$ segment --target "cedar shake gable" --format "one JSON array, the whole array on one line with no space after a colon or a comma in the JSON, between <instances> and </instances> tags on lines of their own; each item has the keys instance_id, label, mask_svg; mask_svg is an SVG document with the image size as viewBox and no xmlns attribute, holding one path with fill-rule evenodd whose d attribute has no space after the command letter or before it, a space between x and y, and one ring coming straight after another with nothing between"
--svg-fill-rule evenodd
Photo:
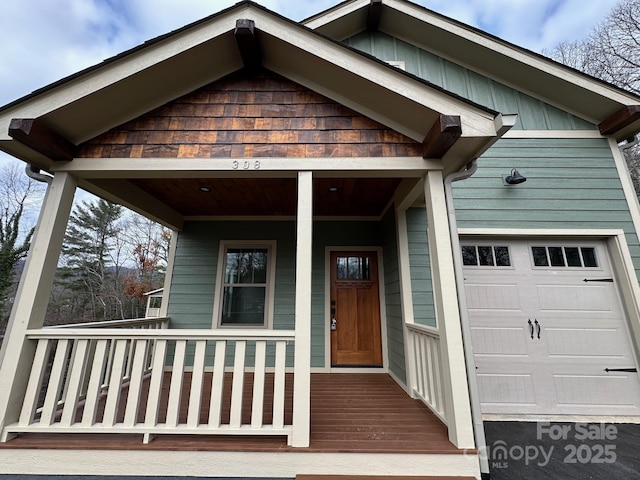
<instances>
[{"instance_id":1,"label":"cedar shake gable","mask_svg":"<svg viewBox=\"0 0 640 480\"><path fill-rule=\"evenodd\" d=\"M422 144L275 73L265 70L256 73L240 70L96 137L80 145L76 153L77 158L183 158L338 157L393 157L422 156Z\"/></svg>"}]
</instances>

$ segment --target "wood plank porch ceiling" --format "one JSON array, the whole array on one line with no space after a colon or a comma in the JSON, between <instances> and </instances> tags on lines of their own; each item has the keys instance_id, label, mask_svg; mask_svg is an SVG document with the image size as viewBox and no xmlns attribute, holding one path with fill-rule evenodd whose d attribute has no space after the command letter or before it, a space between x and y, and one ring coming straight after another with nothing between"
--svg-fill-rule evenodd
<instances>
[{"instance_id":1,"label":"wood plank porch ceiling","mask_svg":"<svg viewBox=\"0 0 640 480\"><path fill-rule=\"evenodd\" d=\"M162 435L145 445L139 435L31 434L25 434L0 445L0 449L72 449L210 451L246 451L279 452L285 451L361 453L463 454L449 442L446 427L420 401L411 399L387 374L311 374L311 435L309 448L289 448L284 437L250 437ZM285 421L290 422L292 411L292 377L288 375L286 389L287 393ZM250 420L251 388L246 388L243 405L247 407L244 416L246 421ZM183 400L187 398L190 384L185 378ZM187 400L182 402L182 417L186 417ZM269 406L271 401L267 398L264 405ZM170 379L167 375L166 388Z\"/></svg>"}]
</instances>

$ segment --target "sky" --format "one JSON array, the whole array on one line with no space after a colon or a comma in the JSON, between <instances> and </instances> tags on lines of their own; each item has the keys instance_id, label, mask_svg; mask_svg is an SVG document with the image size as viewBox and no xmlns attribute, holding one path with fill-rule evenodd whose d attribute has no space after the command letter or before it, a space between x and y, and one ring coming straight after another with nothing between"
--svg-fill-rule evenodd
<instances>
[{"instance_id":1,"label":"sky","mask_svg":"<svg viewBox=\"0 0 640 480\"><path fill-rule=\"evenodd\" d=\"M236 3L237 0L21 0L3 2L0 20L0 105L4 105L33 91L155 37L217 12ZM462 22L484 30L503 39L539 53L544 49L551 49L560 42L581 39L610 12L617 0L413 0L418 4ZM256 2L293 20L300 21L337 4L340 0L258 0ZM0 168L15 160L0 152Z\"/></svg>"}]
</instances>

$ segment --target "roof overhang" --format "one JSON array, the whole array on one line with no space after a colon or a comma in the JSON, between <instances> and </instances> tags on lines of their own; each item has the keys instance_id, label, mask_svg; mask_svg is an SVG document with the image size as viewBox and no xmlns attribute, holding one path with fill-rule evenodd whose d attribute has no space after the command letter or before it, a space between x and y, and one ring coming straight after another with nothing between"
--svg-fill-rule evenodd
<instances>
[{"instance_id":1,"label":"roof overhang","mask_svg":"<svg viewBox=\"0 0 640 480\"><path fill-rule=\"evenodd\" d=\"M54 138L58 144L76 145L243 67L250 58L265 67L383 124L419 142L430 142L429 138L435 138L441 150L425 148L425 153L438 151L446 172L456 170L479 155L511 126L497 113L474 104L369 56L339 44L334 40L302 26L251 2L244 2L208 18L150 42L35 92L0 109L0 149L40 168L50 170L54 162L49 150L40 148L37 139ZM435 134L445 118L459 118L459 133L452 135L450 126L439 136ZM24 119L34 120L32 131L38 132L39 138L15 128ZM383 13L381 23L389 22L388 14ZM11 120L15 125L10 135Z\"/></svg>"},{"instance_id":2,"label":"roof overhang","mask_svg":"<svg viewBox=\"0 0 640 480\"><path fill-rule=\"evenodd\" d=\"M306 26L339 41L346 39L371 27L373 14L377 17L377 29L444 58L449 59L471 70L573 114L599 126L603 134L612 136L619 141L627 138L640 130L640 115L625 116L626 109L640 107L640 97L553 61L545 57L404 0L350 0L301 22ZM377 6L372 14L372 5L381 1L382 7Z\"/></svg>"}]
</instances>

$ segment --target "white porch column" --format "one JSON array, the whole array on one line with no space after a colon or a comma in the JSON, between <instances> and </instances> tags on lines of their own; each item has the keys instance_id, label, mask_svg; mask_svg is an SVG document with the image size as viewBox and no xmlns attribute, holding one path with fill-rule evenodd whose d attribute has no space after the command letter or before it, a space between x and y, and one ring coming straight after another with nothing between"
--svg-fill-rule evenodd
<instances>
[{"instance_id":1,"label":"white porch column","mask_svg":"<svg viewBox=\"0 0 640 480\"><path fill-rule=\"evenodd\" d=\"M0 433L6 425L18 420L36 346L24 340L26 330L42 327L69 216L77 184L76 179L65 173L57 173L48 188L17 293L4 341L0 369Z\"/></svg>"},{"instance_id":2,"label":"white porch column","mask_svg":"<svg viewBox=\"0 0 640 480\"><path fill-rule=\"evenodd\" d=\"M293 431L291 443L293 447L308 447L310 431L310 390L311 318L312 256L312 172L298 172L297 234L296 245L296 282L295 305L295 359L293 404Z\"/></svg>"},{"instance_id":3,"label":"white porch column","mask_svg":"<svg viewBox=\"0 0 640 480\"><path fill-rule=\"evenodd\" d=\"M465 363L465 359L459 314L453 255L450 237L442 172L438 170L429 170L425 178L424 191L428 222L428 229L427 233L431 265L434 300L441 345L441 357L443 376L443 382L445 386L445 413L447 420L450 441L459 448L471 448L475 446Z\"/></svg>"}]
</instances>

